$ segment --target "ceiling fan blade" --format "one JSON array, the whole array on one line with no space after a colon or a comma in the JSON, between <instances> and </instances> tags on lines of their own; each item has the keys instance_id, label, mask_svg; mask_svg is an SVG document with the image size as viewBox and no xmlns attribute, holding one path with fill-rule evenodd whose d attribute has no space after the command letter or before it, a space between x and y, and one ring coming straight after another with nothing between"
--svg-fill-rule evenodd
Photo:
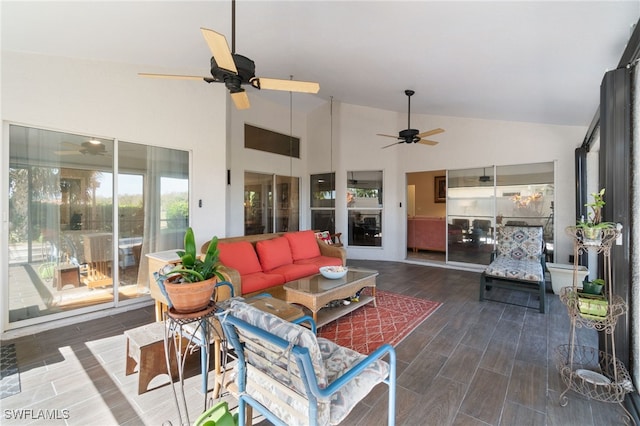
<instances>
[{"instance_id":1,"label":"ceiling fan blade","mask_svg":"<svg viewBox=\"0 0 640 426\"><path fill-rule=\"evenodd\" d=\"M384 149L398 144L404 143L404 141L400 141L389 145L384 146L380 149Z\"/></svg>"},{"instance_id":2,"label":"ceiling fan blade","mask_svg":"<svg viewBox=\"0 0 640 426\"><path fill-rule=\"evenodd\" d=\"M422 144L433 146L437 145L440 142L423 139L420 139L422 140L417 141Z\"/></svg>"},{"instance_id":3,"label":"ceiling fan blade","mask_svg":"<svg viewBox=\"0 0 640 426\"><path fill-rule=\"evenodd\" d=\"M388 137L396 139L399 139L398 136L395 136L383 134L376 134L379 136Z\"/></svg>"},{"instance_id":4,"label":"ceiling fan blade","mask_svg":"<svg viewBox=\"0 0 640 426\"><path fill-rule=\"evenodd\" d=\"M429 131L418 134L417 136L423 138L421 137L431 136L436 134L443 133L445 130L441 128L437 128Z\"/></svg>"},{"instance_id":5,"label":"ceiling fan blade","mask_svg":"<svg viewBox=\"0 0 640 426\"><path fill-rule=\"evenodd\" d=\"M198 76L176 75L164 74L142 73L138 73L138 75L142 77L153 78L173 79L190 80L204 80L205 78L206 77Z\"/></svg>"},{"instance_id":6,"label":"ceiling fan blade","mask_svg":"<svg viewBox=\"0 0 640 426\"><path fill-rule=\"evenodd\" d=\"M230 94L232 99L233 100L235 105L238 110L249 109L250 105L249 99L247 93L243 90L238 92L232 93Z\"/></svg>"},{"instance_id":7,"label":"ceiling fan blade","mask_svg":"<svg viewBox=\"0 0 640 426\"><path fill-rule=\"evenodd\" d=\"M251 81L252 86L261 89L276 90L317 94L319 90L319 83L293 80L287 80L267 78L253 78Z\"/></svg>"},{"instance_id":8,"label":"ceiling fan blade","mask_svg":"<svg viewBox=\"0 0 640 426\"><path fill-rule=\"evenodd\" d=\"M237 74L237 69L230 49L225 36L212 30L201 27L201 31L217 64L221 68Z\"/></svg>"}]
</instances>

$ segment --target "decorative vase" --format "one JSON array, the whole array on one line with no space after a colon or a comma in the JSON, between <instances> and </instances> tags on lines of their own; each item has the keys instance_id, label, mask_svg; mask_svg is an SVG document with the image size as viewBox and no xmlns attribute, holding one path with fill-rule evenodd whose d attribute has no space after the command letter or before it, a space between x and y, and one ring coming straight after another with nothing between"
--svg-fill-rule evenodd
<instances>
[{"instance_id":1,"label":"decorative vase","mask_svg":"<svg viewBox=\"0 0 640 426\"><path fill-rule=\"evenodd\" d=\"M167 279L164 283L164 286L173 309L178 313L190 313L202 311L207 307L214 293L217 280L215 277L211 279L203 281L191 283L174 283L173 281L177 280L178 276Z\"/></svg>"}]
</instances>

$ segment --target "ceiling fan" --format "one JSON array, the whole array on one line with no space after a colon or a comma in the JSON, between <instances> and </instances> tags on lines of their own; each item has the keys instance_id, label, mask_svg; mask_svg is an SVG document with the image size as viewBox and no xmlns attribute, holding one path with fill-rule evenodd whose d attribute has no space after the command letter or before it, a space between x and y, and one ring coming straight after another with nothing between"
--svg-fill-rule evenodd
<instances>
[{"instance_id":1,"label":"ceiling fan","mask_svg":"<svg viewBox=\"0 0 640 426\"><path fill-rule=\"evenodd\" d=\"M410 125L410 101L411 97L415 92L412 90L404 90L408 98L408 124L407 129L400 131L398 136L395 136L383 134L376 134L379 136L390 137L398 140L398 142L382 147L383 149L392 146L403 143L419 143L429 145L437 145L439 142L424 139L422 138L445 132L445 130L440 128L421 133L416 129L412 129Z\"/></svg>"},{"instance_id":2,"label":"ceiling fan","mask_svg":"<svg viewBox=\"0 0 640 426\"><path fill-rule=\"evenodd\" d=\"M201 28L202 34L212 54L210 62L211 66L210 70L212 77L139 73L142 77L199 80L203 80L208 83L224 83L228 90L237 109L242 110L250 107L249 98L242 85L250 85L255 88L262 89L309 93L318 93L320 84L313 82L255 77L255 63L250 59L235 52L235 0L232 0L232 49L229 48L225 35L209 29Z\"/></svg>"},{"instance_id":3,"label":"ceiling fan","mask_svg":"<svg viewBox=\"0 0 640 426\"><path fill-rule=\"evenodd\" d=\"M68 142L62 143L71 150L61 151L54 151L58 155L75 155L79 154L86 155L98 155L103 156L107 154L106 148L104 144L97 140L91 140L80 143L80 145Z\"/></svg>"},{"instance_id":4,"label":"ceiling fan","mask_svg":"<svg viewBox=\"0 0 640 426\"><path fill-rule=\"evenodd\" d=\"M483 175L478 177L478 181L482 183L490 182L492 179L492 177L486 174L486 171L484 167L483 170Z\"/></svg>"}]
</instances>

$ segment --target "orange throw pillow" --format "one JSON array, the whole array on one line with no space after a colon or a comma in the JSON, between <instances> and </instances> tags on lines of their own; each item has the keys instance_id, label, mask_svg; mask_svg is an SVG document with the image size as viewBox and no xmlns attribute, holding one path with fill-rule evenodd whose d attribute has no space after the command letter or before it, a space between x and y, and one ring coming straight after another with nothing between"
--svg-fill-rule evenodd
<instances>
[{"instance_id":1,"label":"orange throw pillow","mask_svg":"<svg viewBox=\"0 0 640 426\"><path fill-rule=\"evenodd\" d=\"M282 237L278 237L273 239L258 241L256 244L256 249L263 271L267 272L281 266L293 263L290 246L286 238Z\"/></svg>"},{"instance_id":2,"label":"orange throw pillow","mask_svg":"<svg viewBox=\"0 0 640 426\"><path fill-rule=\"evenodd\" d=\"M314 231L310 230L306 231L303 231L287 233L284 236L288 241L291 248L291 253L294 261L317 257L321 255L315 235Z\"/></svg>"}]
</instances>

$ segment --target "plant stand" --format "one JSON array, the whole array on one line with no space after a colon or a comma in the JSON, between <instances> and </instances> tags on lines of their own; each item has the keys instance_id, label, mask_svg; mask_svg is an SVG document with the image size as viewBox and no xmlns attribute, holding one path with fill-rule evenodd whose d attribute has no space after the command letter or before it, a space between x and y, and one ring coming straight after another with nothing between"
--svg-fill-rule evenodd
<instances>
[{"instance_id":1,"label":"plant stand","mask_svg":"<svg viewBox=\"0 0 640 426\"><path fill-rule=\"evenodd\" d=\"M627 313L627 306L623 299L612 294L612 279L610 253L612 245L619 233L616 229L603 229L599 245L587 240L581 228L567 227L566 231L574 240L574 270L572 287L561 288L560 299L566 306L571 323L569 343L556 348L555 357L556 366L564 383L567 387L560 395L559 402L562 407L568 405L567 391L572 390L588 398L604 402L618 403L625 413L625 424L629 424L629 420L635 424L633 418L623 405L625 395L634 390L630 376L622 362L616 358L614 330L619 317ZM595 250L604 257L605 285L603 291L604 297L600 298L584 295L578 288L578 258L588 250ZM605 333L605 350L589 347L576 345L576 328L584 327Z\"/></svg>"}]
</instances>

